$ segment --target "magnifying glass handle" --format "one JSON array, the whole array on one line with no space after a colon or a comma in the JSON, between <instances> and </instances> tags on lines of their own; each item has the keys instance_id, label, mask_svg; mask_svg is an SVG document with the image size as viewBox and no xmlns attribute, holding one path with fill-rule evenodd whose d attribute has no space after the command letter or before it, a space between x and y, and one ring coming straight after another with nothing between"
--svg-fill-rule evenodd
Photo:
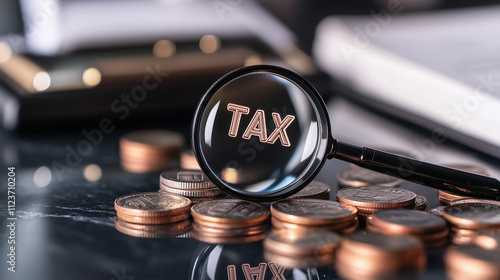
<instances>
[{"instance_id":1,"label":"magnifying glass handle","mask_svg":"<svg viewBox=\"0 0 500 280\"><path fill-rule=\"evenodd\" d=\"M464 194L468 196L500 200L500 181L494 178L432 164L388 153L364 147L360 147L335 140L333 151L329 154L328 158L336 158L353 163L362 167L396 177L409 181L428 186L441 190Z\"/></svg>"}]
</instances>

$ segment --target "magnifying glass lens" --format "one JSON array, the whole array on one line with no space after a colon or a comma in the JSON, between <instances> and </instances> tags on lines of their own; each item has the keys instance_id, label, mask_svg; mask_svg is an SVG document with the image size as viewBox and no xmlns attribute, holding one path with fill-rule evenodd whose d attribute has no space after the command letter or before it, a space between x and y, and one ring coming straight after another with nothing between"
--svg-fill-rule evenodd
<instances>
[{"instance_id":1,"label":"magnifying glass lens","mask_svg":"<svg viewBox=\"0 0 500 280\"><path fill-rule=\"evenodd\" d=\"M202 168L218 186L234 196L250 200L265 201L288 196L299 190L318 172L326 157L329 138L329 122L324 103L312 86L298 75L281 68L259 66L243 68L229 73L214 84L200 102L193 125L193 145L198 160Z\"/></svg>"}]
</instances>

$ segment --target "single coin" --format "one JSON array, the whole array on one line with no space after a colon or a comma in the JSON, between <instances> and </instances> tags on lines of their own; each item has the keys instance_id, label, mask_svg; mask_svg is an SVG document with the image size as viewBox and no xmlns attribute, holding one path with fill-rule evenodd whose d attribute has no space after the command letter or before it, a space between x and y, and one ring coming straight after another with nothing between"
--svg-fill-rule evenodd
<instances>
[{"instance_id":1,"label":"single coin","mask_svg":"<svg viewBox=\"0 0 500 280\"><path fill-rule=\"evenodd\" d=\"M145 192L141 193L135 193L122 196L116 199L114 203L117 213L134 216L145 217L156 217L161 216L174 215L188 212L191 206L191 202L189 199L179 195L166 193L152 192Z\"/></svg>"},{"instance_id":2,"label":"single coin","mask_svg":"<svg viewBox=\"0 0 500 280\"><path fill-rule=\"evenodd\" d=\"M203 171L199 170L172 169L164 172L160 176L160 183L164 186L177 189L188 190L192 190L211 189L216 188L215 184L207 177Z\"/></svg>"},{"instance_id":3,"label":"single coin","mask_svg":"<svg viewBox=\"0 0 500 280\"><path fill-rule=\"evenodd\" d=\"M191 213L195 221L205 221L215 223L221 223L237 225L243 225L248 226L260 224L266 221L270 215L269 211L264 207L256 203L235 199L223 199L219 200L215 200L201 203L194 205L191 209Z\"/></svg>"},{"instance_id":4,"label":"single coin","mask_svg":"<svg viewBox=\"0 0 500 280\"><path fill-rule=\"evenodd\" d=\"M344 222L336 223L325 225L315 225L299 224L287 222L280 220L273 216L271 218L271 222L274 228L279 229L288 229L300 231L314 231L318 230L333 231L339 232L351 228L357 221L356 217L352 220L348 220Z\"/></svg>"},{"instance_id":5,"label":"single coin","mask_svg":"<svg viewBox=\"0 0 500 280\"><path fill-rule=\"evenodd\" d=\"M181 163L181 167L184 169L193 170L197 170L201 169L197 161L193 151L191 148L190 150L186 150L183 152L182 152L180 157Z\"/></svg>"},{"instance_id":6,"label":"single coin","mask_svg":"<svg viewBox=\"0 0 500 280\"><path fill-rule=\"evenodd\" d=\"M172 231L181 230L191 226L191 222L189 219L185 219L178 222L173 223L159 224L145 224L131 223L123 220L117 217L115 220L116 223L118 223L124 227L137 230L144 231L152 232L159 231Z\"/></svg>"},{"instance_id":7,"label":"single coin","mask_svg":"<svg viewBox=\"0 0 500 280\"><path fill-rule=\"evenodd\" d=\"M306 187L295 194L287 198L290 198L288 199L297 198L323 198L327 196L329 196L330 191L330 187L326 184L318 181L311 181L313 182L309 183Z\"/></svg>"},{"instance_id":8,"label":"single coin","mask_svg":"<svg viewBox=\"0 0 500 280\"><path fill-rule=\"evenodd\" d=\"M314 255L318 256L327 255L332 255L339 245L340 240L340 236L336 233L329 231L297 231L285 229L280 230L272 230L263 241L263 245L265 249L275 253L291 256L295 256Z\"/></svg>"},{"instance_id":9,"label":"single coin","mask_svg":"<svg viewBox=\"0 0 500 280\"><path fill-rule=\"evenodd\" d=\"M428 242L437 241L442 239L446 239L449 235L449 231L447 227L441 231L428 233L394 233L386 231L384 229L377 227L373 225L372 220L366 222L366 229L370 231L375 232L390 234L410 234L418 238L424 242Z\"/></svg>"},{"instance_id":10,"label":"single coin","mask_svg":"<svg viewBox=\"0 0 500 280\"><path fill-rule=\"evenodd\" d=\"M328 200L314 199L286 199L273 202L270 209L273 216L283 221L291 223L311 225L324 225L353 220L357 212L357 208L347 205L343 205L338 202Z\"/></svg>"},{"instance_id":11,"label":"single coin","mask_svg":"<svg viewBox=\"0 0 500 280\"><path fill-rule=\"evenodd\" d=\"M380 233L357 231L353 233L345 235L342 242L342 250L348 250L357 254L382 257L385 256L398 257L413 256L421 254L423 250L423 246L420 240L415 237L408 235L392 235Z\"/></svg>"},{"instance_id":12,"label":"single coin","mask_svg":"<svg viewBox=\"0 0 500 280\"><path fill-rule=\"evenodd\" d=\"M452 202L451 201L451 205L466 203L482 203L487 204L500 206L500 201L491 200L474 198L468 198L464 199L456 200Z\"/></svg>"},{"instance_id":13,"label":"single coin","mask_svg":"<svg viewBox=\"0 0 500 280\"><path fill-rule=\"evenodd\" d=\"M445 253L444 260L447 272L452 270L455 272L459 272L463 274L473 276L469 279L500 279L500 253L496 250L487 250L475 245L465 245L463 246L455 246L449 247Z\"/></svg>"},{"instance_id":14,"label":"single coin","mask_svg":"<svg viewBox=\"0 0 500 280\"><path fill-rule=\"evenodd\" d=\"M265 238L267 234L267 232L251 235L240 236L222 237L210 235L203 234L202 232L194 231L194 230L190 232L192 237L202 242L213 244L234 244L249 243L259 241Z\"/></svg>"},{"instance_id":15,"label":"single coin","mask_svg":"<svg viewBox=\"0 0 500 280\"><path fill-rule=\"evenodd\" d=\"M461 204L455 204L444 208L442 213L443 217L450 223L460 228L469 229L492 228L500 228L500 206L481 203L465 203Z\"/></svg>"},{"instance_id":16,"label":"single coin","mask_svg":"<svg viewBox=\"0 0 500 280\"><path fill-rule=\"evenodd\" d=\"M469 196L463 195L445 191L439 190L439 201L449 205L450 204L454 201L468 198L472 198Z\"/></svg>"},{"instance_id":17,"label":"single coin","mask_svg":"<svg viewBox=\"0 0 500 280\"><path fill-rule=\"evenodd\" d=\"M414 207L416 196L414 192L405 189L375 186L371 186L369 187L350 187L339 190L337 194L337 200L340 202L358 207L371 208L398 208L408 206Z\"/></svg>"},{"instance_id":18,"label":"single coin","mask_svg":"<svg viewBox=\"0 0 500 280\"><path fill-rule=\"evenodd\" d=\"M337 179L340 185L350 187L375 186L395 187L401 184L402 180L395 177L363 168L350 168L340 171L337 175Z\"/></svg>"},{"instance_id":19,"label":"single coin","mask_svg":"<svg viewBox=\"0 0 500 280\"><path fill-rule=\"evenodd\" d=\"M437 206L437 207L430 209L426 212L428 212L434 215L438 216L442 216L442 213L443 209L447 206Z\"/></svg>"},{"instance_id":20,"label":"single coin","mask_svg":"<svg viewBox=\"0 0 500 280\"><path fill-rule=\"evenodd\" d=\"M189 225L185 227L177 228L178 227L172 228L163 228L163 225L156 225L153 229L151 225L147 226L149 228L140 229L136 227L129 225L131 224L119 219L115 219L115 223L114 224L116 229L121 232L128 235L135 237L148 238L162 238L175 237L184 235L190 231L191 229Z\"/></svg>"},{"instance_id":21,"label":"single coin","mask_svg":"<svg viewBox=\"0 0 500 280\"><path fill-rule=\"evenodd\" d=\"M447 227L446 221L442 218L426 212L422 211L406 209L389 209L387 210L382 210L374 213L371 220L372 225L381 229L387 233L405 234L403 233L413 234L432 233L445 230Z\"/></svg>"},{"instance_id":22,"label":"single coin","mask_svg":"<svg viewBox=\"0 0 500 280\"><path fill-rule=\"evenodd\" d=\"M181 134L174 132L166 130L161 130L153 129L151 130L146 130L134 131L126 134L121 137L120 142L120 147L126 147L142 149L145 151L156 151L159 149L182 149L184 146L184 138Z\"/></svg>"},{"instance_id":23,"label":"single coin","mask_svg":"<svg viewBox=\"0 0 500 280\"><path fill-rule=\"evenodd\" d=\"M179 189L171 187L169 187L163 184L160 184L160 189L164 190L166 192L180 195L188 197L211 197L220 195L225 193L222 190L216 187L203 189Z\"/></svg>"},{"instance_id":24,"label":"single coin","mask_svg":"<svg viewBox=\"0 0 500 280\"><path fill-rule=\"evenodd\" d=\"M258 234L266 232L271 228L268 224L264 224L253 226L247 227L243 227L228 229L221 229L210 227L205 226L199 223L193 222L192 225L193 230L205 235L210 235L220 237L229 237L244 236Z\"/></svg>"},{"instance_id":25,"label":"single coin","mask_svg":"<svg viewBox=\"0 0 500 280\"><path fill-rule=\"evenodd\" d=\"M483 167L478 165L458 164L447 164L443 166L445 166L455 169L472 173L474 173L482 175L489 176L489 173L486 168Z\"/></svg>"},{"instance_id":26,"label":"single coin","mask_svg":"<svg viewBox=\"0 0 500 280\"><path fill-rule=\"evenodd\" d=\"M184 213L175 215L161 216L154 216L144 217L124 214L120 212L117 212L117 218L118 218L126 222L131 223L151 225L161 224L174 223L184 220L188 219L190 216L189 212Z\"/></svg>"},{"instance_id":27,"label":"single coin","mask_svg":"<svg viewBox=\"0 0 500 280\"><path fill-rule=\"evenodd\" d=\"M425 211L425 210L427 206L427 200L425 196L421 195L417 195L415 200L415 204L414 209L416 210L420 210Z\"/></svg>"},{"instance_id":28,"label":"single coin","mask_svg":"<svg viewBox=\"0 0 500 280\"><path fill-rule=\"evenodd\" d=\"M474 244L485 249L490 250L500 250L500 231L498 230L479 230L477 234L474 238Z\"/></svg>"}]
</instances>

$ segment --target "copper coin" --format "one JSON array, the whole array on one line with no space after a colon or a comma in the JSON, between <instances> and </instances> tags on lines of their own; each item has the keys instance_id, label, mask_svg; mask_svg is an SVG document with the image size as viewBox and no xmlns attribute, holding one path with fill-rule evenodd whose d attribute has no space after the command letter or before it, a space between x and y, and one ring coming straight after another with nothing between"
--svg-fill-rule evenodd
<instances>
[{"instance_id":1,"label":"copper coin","mask_svg":"<svg viewBox=\"0 0 500 280\"><path fill-rule=\"evenodd\" d=\"M191 202L189 199L179 195L155 192L145 192L141 193L136 193L122 196L116 199L114 203L117 213L142 217L154 217L172 215L184 213L188 213L191 206Z\"/></svg>"},{"instance_id":2,"label":"copper coin","mask_svg":"<svg viewBox=\"0 0 500 280\"><path fill-rule=\"evenodd\" d=\"M337 175L337 179L340 185L350 187L376 186L395 187L401 184L402 180L388 175L370 170L363 168L351 168L340 171Z\"/></svg>"},{"instance_id":3,"label":"copper coin","mask_svg":"<svg viewBox=\"0 0 500 280\"><path fill-rule=\"evenodd\" d=\"M485 249L490 250L500 250L500 231L498 230L480 230L474 238L474 244Z\"/></svg>"},{"instance_id":4,"label":"copper coin","mask_svg":"<svg viewBox=\"0 0 500 280\"><path fill-rule=\"evenodd\" d=\"M183 228L177 229L166 229L157 228L153 230L143 230L135 228L132 228L126 225L125 222L117 219L115 221L115 228L119 231L123 233L134 237L149 238L164 238L181 236L187 233L191 230L189 226Z\"/></svg>"},{"instance_id":5,"label":"copper coin","mask_svg":"<svg viewBox=\"0 0 500 280\"><path fill-rule=\"evenodd\" d=\"M130 223L143 224L160 224L173 223L188 219L190 216L189 212L175 215L161 216L156 216L144 217L124 214L120 212L117 212L117 218L118 218L125 221Z\"/></svg>"},{"instance_id":6,"label":"copper coin","mask_svg":"<svg viewBox=\"0 0 500 280\"><path fill-rule=\"evenodd\" d=\"M451 270L472 276L468 279L500 279L500 253L496 250L487 250L475 245L466 245L464 246L454 246L448 248L445 254L444 259L447 272Z\"/></svg>"},{"instance_id":7,"label":"copper coin","mask_svg":"<svg viewBox=\"0 0 500 280\"><path fill-rule=\"evenodd\" d=\"M160 189L166 192L184 196L187 197L209 197L218 196L225 193L222 190L216 187L203 189L179 189L171 187L169 187L163 184L160 184Z\"/></svg>"},{"instance_id":8,"label":"copper coin","mask_svg":"<svg viewBox=\"0 0 500 280\"><path fill-rule=\"evenodd\" d=\"M229 237L242 236L253 235L262 233L267 232L270 228L268 224L264 224L253 226L247 227L243 227L228 229L221 229L205 226L199 223L193 222L192 225L193 230L205 235L210 235L220 237Z\"/></svg>"},{"instance_id":9,"label":"copper coin","mask_svg":"<svg viewBox=\"0 0 500 280\"><path fill-rule=\"evenodd\" d=\"M298 231L286 229L282 229L280 230L272 230L266 237L263 242L263 245L265 249L275 253L290 256L295 256L314 255L318 256L327 255L333 255L340 242L340 236L334 232L326 231Z\"/></svg>"},{"instance_id":10,"label":"copper coin","mask_svg":"<svg viewBox=\"0 0 500 280\"><path fill-rule=\"evenodd\" d=\"M461 199L451 202L451 205L466 203L481 203L495 205L500 206L500 201L491 200L474 198L467 198L465 199Z\"/></svg>"},{"instance_id":11,"label":"copper coin","mask_svg":"<svg viewBox=\"0 0 500 280\"><path fill-rule=\"evenodd\" d=\"M413 256L421 254L423 250L423 245L417 238L409 235L391 235L380 233L357 231L353 233L345 235L341 245L343 250L348 250L357 254L361 254L369 256L380 256L378 257L388 256L396 258Z\"/></svg>"},{"instance_id":12,"label":"copper coin","mask_svg":"<svg viewBox=\"0 0 500 280\"><path fill-rule=\"evenodd\" d=\"M211 244L232 244L249 243L259 241L265 238L267 234L267 232L251 235L240 236L224 237L215 236L211 235L207 235L197 231L191 231L191 237L203 242Z\"/></svg>"},{"instance_id":13,"label":"copper coin","mask_svg":"<svg viewBox=\"0 0 500 280\"><path fill-rule=\"evenodd\" d=\"M308 269L317 267L330 265L334 263L335 259L335 255L330 255L332 256L327 255L319 257L320 256L290 256L279 254L266 250L264 250L263 255L264 259L270 262L273 262L282 266L289 269L294 269L298 268L301 269Z\"/></svg>"},{"instance_id":14,"label":"copper coin","mask_svg":"<svg viewBox=\"0 0 500 280\"><path fill-rule=\"evenodd\" d=\"M164 172L160 175L160 183L167 187L178 189L187 190L191 190L212 189L217 188L213 182L207 177L203 171L198 170L174 169L172 170L168 170Z\"/></svg>"},{"instance_id":15,"label":"copper coin","mask_svg":"<svg viewBox=\"0 0 500 280\"><path fill-rule=\"evenodd\" d=\"M244 226L248 226L260 224L266 221L270 215L269 211L264 207L256 203L235 199L221 199L201 203L194 205L191 209L191 213L195 221L203 221Z\"/></svg>"},{"instance_id":16,"label":"copper coin","mask_svg":"<svg viewBox=\"0 0 500 280\"><path fill-rule=\"evenodd\" d=\"M352 220L356 217L357 210L356 208L348 205L343 205L338 202L328 200L314 199L309 199L286 199L273 202L271 206L271 214L278 219L286 222L299 224L312 225L324 225Z\"/></svg>"},{"instance_id":17,"label":"copper coin","mask_svg":"<svg viewBox=\"0 0 500 280\"><path fill-rule=\"evenodd\" d=\"M419 233L421 234L413 233L412 232L411 235L416 237L423 241L424 242L428 242L437 241L442 239L446 239L449 235L449 231L447 227L441 231L430 233ZM410 233L394 233L386 231L384 229L377 227L373 225L372 220L368 221L367 220L366 226L367 230L374 232L384 233L389 234L410 234Z\"/></svg>"},{"instance_id":18,"label":"copper coin","mask_svg":"<svg viewBox=\"0 0 500 280\"><path fill-rule=\"evenodd\" d=\"M184 138L181 134L174 132L166 130L158 130L153 129L147 130L134 131L126 134L121 137L120 142L120 146L142 149L146 151L150 151L151 150L156 151L159 149L181 149L184 145Z\"/></svg>"},{"instance_id":19,"label":"copper coin","mask_svg":"<svg viewBox=\"0 0 500 280\"><path fill-rule=\"evenodd\" d=\"M407 233L412 234L433 233L445 230L447 227L446 221L442 218L423 211L404 209L387 209L389 210L384 210L374 213L371 220L371 224L387 233L391 233L402 234Z\"/></svg>"},{"instance_id":20,"label":"copper coin","mask_svg":"<svg viewBox=\"0 0 500 280\"><path fill-rule=\"evenodd\" d=\"M131 223L123 220L117 217L114 221L124 227L131 229L148 232L171 231L177 231L182 230L186 228L191 228L191 222L189 219L185 219L178 222L162 224L145 224Z\"/></svg>"},{"instance_id":21,"label":"copper coin","mask_svg":"<svg viewBox=\"0 0 500 280\"><path fill-rule=\"evenodd\" d=\"M356 216L354 219L339 223L335 223L328 225L310 225L291 223L280 220L273 216L271 218L271 222L274 228L279 229L288 229L300 231L314 231L318 230L335 231L339 232L350 228L354 226L357 221Z\"/></svg>"},{"instance_id":22,"label":"copper coin","mask_svg":"<svg viewBox=\"0 0 500 280\"><path fill-rule=\"evenodd\" d=\"M450 223L460 228L469 229L492 228L500 228L500 206L481 203L464 203L449 206L444 208L442 213L444 218Z\"/></svg>"},{"instance_id":23,"label":"copper coin","mask_svg":"<svg viewBox=\"0 0 500 280\"><path fill-rule=\"evenodd\" d=\"M328 196L329 198L330 188L327 184L317 181L313 181L310 183L304 188L295 194L287 198L290 198L288 199L297 198L324 198Z\"/></svg>"},{"instance_id":24,"label":"copper coin","mask_svg":"<svg viewBox=\"0 0 500 280\"><path fill-rule=\"evenodd\" d=\"M416 210L420 210L425 211L425 210L427 206L427 200L425 196L421 195L417 195L415 200L415 204L414 209Z\"/></svg>"},{"instance_id":25,"label":"copper coin","mask_svg":"<svg viewBox=\"0 0 500 280\"><path fill-rule=\"evenodd\" d=\"M439 201L444 203L446 204L450 204L454 201L468 198L472 198L469 196L463 195L445 191L439 190Z\"/></svg>"},{"instance_id":26,"label":"copper coin","mask_svg":"<svg viewBox=\"0 0 500 280\"><path fill-rule=\"evenodd\" d=\"M181 167L184 169L193 170L197 170L201 169L197 161L193 151L191 148L190 150L186 150L183 152L182 152L180 157L181 163Z\"/></svg>"},{"instance_id":27,"label":"copper coin","mask_svg":"<svg viewBox=\"0 0 500 280\"><path fill-rule=\"evenodd\" d=\"M413 207L416 199L416 194L411 191L405 189L375 186L368 187L350 187L339 190L337 194L337 200L340 202L358 207L371 208L398 208L408 206Z\"/></svg>"},{"instance_id":28,"label":"copper coin","mask_svg":"<svg viewBox=\"0 0 500 280\"><path fill-rule=\"evenodd\" d=\"M166 168L172 164L171 162L165 161L161 163L154 163L146 162L136 163L123 160L120 163L120 164L123 170L134 173L149 173L158 171L162 170Z\"/></svg>"}]
</instances>

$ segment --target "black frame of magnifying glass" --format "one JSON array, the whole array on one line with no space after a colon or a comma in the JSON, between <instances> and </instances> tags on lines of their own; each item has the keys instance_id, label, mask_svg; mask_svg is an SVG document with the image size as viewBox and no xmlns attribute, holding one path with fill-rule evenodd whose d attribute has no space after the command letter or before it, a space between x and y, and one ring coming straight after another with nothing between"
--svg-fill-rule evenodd
<instances>
[{"instance_id":1,"label":"black frame of magnifying glass","mask_svg":"<svg viewBox=\"0 0 500 280\"><path fill-rule=\"evenodd\" d=\"M272 201L288 197L299 191L314 179L322 168L333 146L334 140L331 135L331 129L329 115L325 104L318 92L306 79L290 70L276 66L270 65L255 65L241 68L231 71L216 81L206 92L198 104L193 119L191 131L191 140L194 153L200 167L211 180L220 188L225 192L235 197L247 200L261 202ZM263 194L259 193L250 193L236 190L230 187L212 172L201 153L201 144L199 140L199 129L202 115L213 95L224 85L230 81L249 73L259 73L257 72L270 73L280 76L304 89L308 93L308 97L314 105L320 123L321 133L321 138L315 150L315 158L311 160L307 168L293 183L286 187L275 191Z\"/></svg>"},{"instance_id":2,"label":"black frame of magnifying glass","mask_svg":"<svg viewBox=\"0 0 500 280\"><path fill-rule=\"evenodd\" d=\"M241 68L233 71L220 78L205 94L199 103L194 116L192 130L192 144L195 155L201 168L214 183L225 192L239 198L255 201L271 201L287 197L297 192L311 182L321 169L327 159L336 158L355 164L368 169L441 190L453 192L467 196L497 200L500 200L500 181L490 177L437 165L380 151L365 147L361 147L339 141L332 136L328 111L322 98L318 92L309 82L299 75L289 70L280 67L268 65L255 65ZM316 158L294 183L287 187L277 191L264 194L257 194L245 192L239 192L229 187L211 172L203 157L199 152L201 148L198 144L200 119L208 102L221 86L234 79L251 72L268 72L279 75L303 88L314 105L317 115L321 120L322 139L320 140L321 150L316 149Z\"/></svg>"}]
</instances>

